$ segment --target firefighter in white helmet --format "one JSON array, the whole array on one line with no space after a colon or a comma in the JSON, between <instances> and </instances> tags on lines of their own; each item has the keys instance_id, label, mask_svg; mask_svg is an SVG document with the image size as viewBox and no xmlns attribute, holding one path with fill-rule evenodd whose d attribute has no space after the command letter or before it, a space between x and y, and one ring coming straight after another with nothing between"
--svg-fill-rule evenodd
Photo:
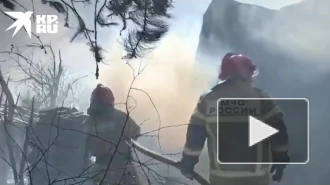
<instances>
[{"instance_id":1,"label":"firefighter in white helmet","mask_svg":"<svg viewBox=\"0 0 330 185\"><path fill-rule=\"evenodd\" d=\"M287 153L288 137L282 113L278 106L271 100L265 101L260 101L261 109L262 121L279 130L279 133L269 139L264 141L262 147L262 161L266 161L273 162L273 165L264 164L260 165L252 164L237 165L223 164L218 163L217 158L217 148L219 145L219 153L227 153L234 147L236 155L249 155L236 146L231 146L230 142L219 139L217 141L217 114L210 114L208 107L212 104L216 104L217 100L221 98L254 98L269 98L269 96L261 90L252 86L253 78L257 73L256 67L249 57L244 56L240 54L229 53L222 59L221 72L218 79L223 80L207 93L201 96L194 112L191 117L187 130L186 141L181 162L181 172L188 178L192 178L194 166L197 164L206 139L207 139L208 150L210 165L210 181L211 185L269 185L271 176L273 172L272 181L281 181L285 164L274 164L277 163L289 163L290 159ZM229 121L227 118L219 116L219 131L222 125L228 125L230 121L233 124L233 120ZM226 146L222 149L220 146Z\"/></svg>"}]
</instances>

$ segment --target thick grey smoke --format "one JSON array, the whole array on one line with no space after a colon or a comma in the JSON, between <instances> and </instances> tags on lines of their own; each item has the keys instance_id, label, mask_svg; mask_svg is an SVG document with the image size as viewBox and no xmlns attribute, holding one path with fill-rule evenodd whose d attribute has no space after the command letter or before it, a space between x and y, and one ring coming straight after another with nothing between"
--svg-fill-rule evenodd
<instances>
[{"instance_id":1,"label":"thick grey smoke","mask_svg":"<svg viewBox=\"0 0 330 185\"><path fill-rule=\"evenodd\" d=\"M246 5L239 8L226 15L225 6L220 5L232 2L227 0L217 0L218 6L213 6L218 10L212 15L217 17L217 23L214 27L221 27L220 32L212 34L222 34L220 39L214 36L210 39L212 47L208 47L207 51L197 54L197 60L193 51L185 49L181 42L182 38L174 37L167 38L154 54L149 56L142 62L150 64L137 80L135 86L144 90L150 94L160 114L163 126L186 124L195 105L198 95L216 82L216 77L222 57L226 52L235 51L244 53L252 57L260 68L260 76L257 84L276 97L306 97L310 99L311 105L311 153L310 164L303 166L293 165L289 167L284 182L295 184L325 184L324 179L329 167L320 165L329 151L325 149L318 149L320 145L326 145L326 138L315 138L317 132L325 136L328 129L325 125L324 111L326 104L327 89L321 89L329 71L329 66L326 62L330 57L326 51L329 49L329 40L326 34L326 28L329 23L328 12L318 2L305 2L308 4L292 5L277 12L259 7L246 8ZM102 72L108 75L100 80L115 90L118 102L123 102L126 98L127 93L132 78L131 69L120 61L118 56L112 59L113 63ZM132 95L137 101L137 107L131 115L140 122L151 117L142 127L145 132L156 129L159 127L157 115L148 97L140 92L133 91ZM185 141L185 127L176 127L169 129L162 129L160 142L164 153L180 152ZM229 27L226 18L232 16L233 25L237 24L241 26ZM159 150L155 141L149 146L154 149ZM207 166L207 161L204 155L201 162ZM301 174L309 175L309 178L301 178ZM141 139L145 144L147 139ZM310 173L316 169L317 173ZM176 135L170 138L169 135Z\"/></svg>"},{"instance_id":2,"label":"thick grey smoke","mask_svg":"<svg viewBox=\"0 0 330 185\"><path fill-rule=\"evenodd\" d=\"M147 134L157 136L159 131L159 139L142 136L139 140L142 144L153 150L168 154L179 153L182 151L185 140L186 132L186 125L196 105L200 91L208 86L204 83L195 84L198 88L191 87L192 70L194 62L194 51L190 49L190 46L181 42L181 38L174 34L169 36L159 46L156 51L151 54L142 61L142 67L147 66L137 78L133 87L141 89L149 94L147 95L141 91L131 90L130 95L136 100L130 99L130 105L136 104L136 108L132 111L131 116L139 123L144 123L141 125L143 133L154 132ZM132 69L121 60L120 50L114 47L110 50L115 54L109 59L111 62L109 66L102 66L101 73L106 75L102 75L100 81L113 89L116 99L116 103L122 103L126 101L129 88L133 79ZM167 169L166 167L158 172L167 177ZM131 61L136 71L140 61ZM175 171L171 170L170 176L181 176ZM175 159L179 160L182 155L179 154L170 156ZM157 112L157 110L160 116L161 126ZM147 160L143 156L139 156L143 159ZM122 106L118 105L118 107L125 108ZM206 168L208 163L205 163Z\"/></svg>"},{"instance_id":3,"label":"thick grey smoke","mask_svg":"<svg viewBox=\"0 0 330 185\"><path fill-rule=\"evenodd\" d=\"M238 52L249 55L259 66L260 72L257 85L270 93L274 97L301 97L308 98L310 102L310 160L308 165L292 165L288 167L284 182L288 184L299 184L306 185L310 184L327 185L330 179L326 174L330 172L330 167L324 164L330 151L327 142L329 138L328 134L330 129L327 123L329 107L329 89L327 85L330 73L329 64L330 56L329 52L330 47L328 33L330 25L329 1L320 0L314 1L306 1L285 7L277 11L240 3L229 0L214 0L209 11L204 17L204 23L200 40L198 57L199 65L203 65L201 61L206 62L209 67L219 65L220 60L224 53L230 51ZM291 123L289 126L293 133L299 133L299 123Z\"/></svg>"},{"instance_id":4,"label":"thick grey smoke","mask_svg":"<svg viewBox=\"0 0 330 185\"><path fill-rule=\"evenodd\" d=\"M132 116L140 122L142 122L146 119L151 119L142 124L143 132L159 129L159 123L158 116L153 104L154 103L156 108L159 113L161 120L161 126L164 127L174 125L183 125L188 123L191 114L196 105L199 94L190 87L191 73L194 60L194 56L193 51L186 49L189 47L180 43L180 38L173 35L168 37L159 47L156 51L143 60L141 70L145 65L146 67L138 76L133 87L141 89L150 95L152 102L146 94L140 91L134 90L130 92L132 97L136 100L137 108L132 112ZM111 66L103 66L101 73L108 75L102 75L100 81L104 83L113 89L115 94L117 103L125 102L129 88L133 79L132 69L120 59L121 55L117 55L112 58ZM164 146L164 150L168 149L180 151L183 145L185 136L185 126L181 126L173 129L161 129L161 142ZM131 61L137 72L140 61ZM200 88L205 88L205 84L198 84ZM168 137L169 133L177 135L175 137ZM131 99L130 104L135 104Z\"/></svg>"},{"instance_id":5,"label":"thick grey smoke","mask_svg":"<svg viewBox=\"0 0 330 185\"><path fill-rule=\"evenodd\" d=\"M221 38L211 37L212 45L207 48L208 52L202 52L195 63L195 51L188 45L184 43L184 35L167 37L157 50L142 61L147 67L137 79L134 87L140 88L149 93L160 115L161 121L161 127L186 124L197 102L198 96L215 82L222 56L229 51L236 51L250 55L260 67L260 74L258 84L276 97L308 97L311 102L311 157L309 165L289 167L285 181L292 184L309 185L326 185L330 168L325 162L329 155L327 140L330 132L327 122L329 115L327 117L329 88L327 88L327 77L329 70L328 61L330 57L328 52L330 48L328 33L330 27L329 2L325 0L315 0L284 8L278 13L258 7L246 8L246 6L236 9L231 14L225 15L226 4L235 1L227 0L215 0L218 4L213 16L217 18L217 23L209 23L220 28ZM100 81L112 88L116 96L117 103L124 102L132 79L132 70L119 58L124 55L112 38L105 37L103 45L112 57L102 68ZM69 45L67 36L72 34L65 33L49 38L54 46L62 49L64 62L83 74L90 74L86 83L91 89L96 84L93 74L95 68L92 55L84 43L73 44ZM137 106L131 115L140 123L147 119L142 126L142 131L146 132L158 129L159 125L157 113L149 99L144 93L133 90L132 95L136 100ZM160 142L163 153L172 153L181 152L185 140L186 126L161 129ZM147 138L141 138L141 141L152 149L159 150L157 139ZM83 104L88 105L90 89L82 97ZM0 36L4 38L10 38L13 32L1 32ZM201 162L206 170L208 164L207 160L204 156ZM241 25L237 27L228 27L229 22ZM17 35L17 39L23 38L24 32ZM11 44L7 44L5 49L9 49ZM225 19L231 16L231 22ZM244 34L244 39L238 36ZM180 155L172 157L179 159ZM15 42L11 40L7 43ZM133 104L134 100L129 100Z\"/></svg>"}]
</instances>

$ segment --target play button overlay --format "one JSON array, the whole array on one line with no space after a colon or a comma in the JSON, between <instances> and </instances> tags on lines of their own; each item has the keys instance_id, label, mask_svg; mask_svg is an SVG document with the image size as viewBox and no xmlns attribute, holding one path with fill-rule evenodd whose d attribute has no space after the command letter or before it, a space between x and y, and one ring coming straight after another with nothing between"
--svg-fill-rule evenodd
<instances>
[{"instance_id":1,"label":"play button overlay","mask_svg":"<svg viewBox=\"0 0 330 185\"><path fill-rule=\"evenodd\" d=\"M282 116L286 126L287 133L289 138L288 153L292 164L307 164L309 160L309 103L307 99L301 98L261 98L257 99L247 98L221 98L216 103L208 102L206 107L207 111L206 117L211 117L216 115L217 120L217 124L209 124L209 129L217 131L217 160L221 168L229 168L226 170L234 170L232 164L269 164L274 164L270 154L272 141L276 142L282 138L282 130L275 124L280 123L277 119L265 119L266 112L274 113L268 109L273 103L281 113L276 116ZM252 169L247 165L247 171ZM281 164L286 163L280 161Z\"/></svg>"},{"instance_id":2,"label":"play button overlay","mask_svg":"<svg viewBox=\"0 0 330 185\"><path fill-rule=\"evenodd\" d=\"M279 132L280 131L268 125L257 119L252 116L249 116L249 147L253 146L258 143L262 141Z\"/></svg>"}]
</instances>

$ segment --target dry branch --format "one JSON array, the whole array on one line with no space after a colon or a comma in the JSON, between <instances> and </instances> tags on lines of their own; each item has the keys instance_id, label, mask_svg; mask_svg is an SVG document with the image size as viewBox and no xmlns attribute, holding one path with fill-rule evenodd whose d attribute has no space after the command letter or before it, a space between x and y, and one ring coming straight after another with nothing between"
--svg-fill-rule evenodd
<instances>
[{"instance_id":1,"label":"dry branch","mask_svg":"<svg viewBox=\"0 0 330 185\"><path fill-rule=\"evenodd\" d=\"M31 126L33 122L34 116L34 99L33 97L32 102L30 116L29 121L27 126L26 124L25 137L25 138L23 146L22 156L20 161L19 172L18 177L19 175L19 185L24 185L24 177L25 165L27 162L28 149L30 140L29 135L29 129Z\"/></svg>"},{"instance_id":2,"label":"dry branch","mask_svg":"<svg viewBox=\"0 0 330 185\"><path fill-rule=\"evenodd\" d=\"M7 84L2 74L1 67L0 70L0 83L2 90L6 96L8 102L8 106L9 110L13 110L8 112L8 118L10 122L12 121L14 112L14 107L15 105L13 97Z\"/></svg>"},{"instance_id":3,"label":"dry branch","mask_svg":"<svg viewBox=\"0 0 330 185\"><path fill-rule=\"evenodd\" d=\"M158 42L168 31L168 26L167 19L171 17L168 11L173 5L172 0L105 0L101 3L97 0L73 0L69 1L63 0L56 1L50 0L41 0L42 4L46 5L55 10L60 14L65 15L65 20L64 27L69 27L69 18L74 20L79 24L76 28L76 32L72 37L71 42L81 35L84 36L91 51L93 53L96 65L96 70L95 75L97 79L99 76L99 63L104 61L102 44L99 43L98 31L99 27L106 27L111 28L114 26L121 26L121 30L119 33L123 40L123 46L127 54L122 58L129 59L142 57L154 48L154 44ZM88 16L88 18L92 18L94 24L92 29L87 27L86 23L90 21L82 18L83 12L76 9L76 6L81 4L94 6L94 11L92 16ZM14 0L0 0L4 7L14 11L17 8L13 2L10 2ZM38 47L42 49L47 53L45 46L37 35L31 33L37 38L40 43ZM7 15L0 8L0 12L12 19L11 17ZM123 30L127 32L124 37L122 34ZM19 4L19 7L26 9L25 7ZM34 10L34 2L32 1L32 6Z\"/></svg>"},{"instance_id":4,"label":"dry branch","mask_svg":"<svg viewBox=\"0 0 330 185\"><path fill-rule=\"evenodd\" d=\"M14 178L16 185L18 182L18 174L16 166L16 163L13 151L12 144L12 139L10 135L10 132L8 132L7 127L9 125L11 126L13 123L13 119L15 110L15 106L13 97L9 89L8 84L9 83L6 83L2 74L1 67L0 70L0 82L1 88L4 93L6 96L6 98L4 110L4 120L3 125L2 125L5 132L5 136L4 138L6 141L6 143L8 150L10 161L10 165L12 168Z\"/></svg>"},{"instance_id":5,"label":"dry branch","mask_svg":"<svg viewBox=\"0 0 330 185\"><path fill-rule=\"evenodd\" d=\"M32 92L35 97L35 109L56 107L64 102L70 94L72 98L72 104L75 104L77 100L76 96L79 95L75 88L75 87L84 76L75 78L71 76L70 72L67 67L63 65L62 57L59 49L57 56L55 53L51 45L44 46L45 50L50 52L45 55L50 58L50 62L42 61L35 61L38 59L33 57L35 54L35 50L34 50L37 45L32 46L29 45L25 46L23 51L19 51L20 46L15 46L9 51L1 51L0 54L3 54L9 56L11 61L14 62L15 66L24 76L24 77L15 81L19 83L28 86L25 96ZM23 97L23 101L27 101L24 103L29 103L30 98Z\"/></svg>"}]
</instances>

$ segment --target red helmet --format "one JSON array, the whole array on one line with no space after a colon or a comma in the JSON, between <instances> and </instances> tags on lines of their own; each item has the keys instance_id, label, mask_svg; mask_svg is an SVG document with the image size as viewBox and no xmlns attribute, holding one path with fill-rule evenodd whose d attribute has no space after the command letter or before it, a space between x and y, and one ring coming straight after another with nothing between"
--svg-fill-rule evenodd
<instances>
[{"instance_id":1,"label":"red helmet","mask_svg":"<svg viewBox=\"0 0 330 185\"><path fill-rule=\"evenodd\" d=\"M252 77L257 75L257 69L256 67L250 58L241 54L231 53L227 53L224 57L222 61L221 70L219 77L221 80L225 80L231 77L236 76L241 76L250 80Z\"/></svg>"},{"instance_id":2,"label":"red helmet","mask_svg":"<svg viewBox=\"0 0 330 185\"><path fill-rule=\"evenodd\" d=\"M113 105L114 103L114 97L113 93L110 88L107 87L101 84L98 84L96 88L93 91L91 97L91 103L93 102L105 104L109 105Z\"/></svg>"}]
</instances>

